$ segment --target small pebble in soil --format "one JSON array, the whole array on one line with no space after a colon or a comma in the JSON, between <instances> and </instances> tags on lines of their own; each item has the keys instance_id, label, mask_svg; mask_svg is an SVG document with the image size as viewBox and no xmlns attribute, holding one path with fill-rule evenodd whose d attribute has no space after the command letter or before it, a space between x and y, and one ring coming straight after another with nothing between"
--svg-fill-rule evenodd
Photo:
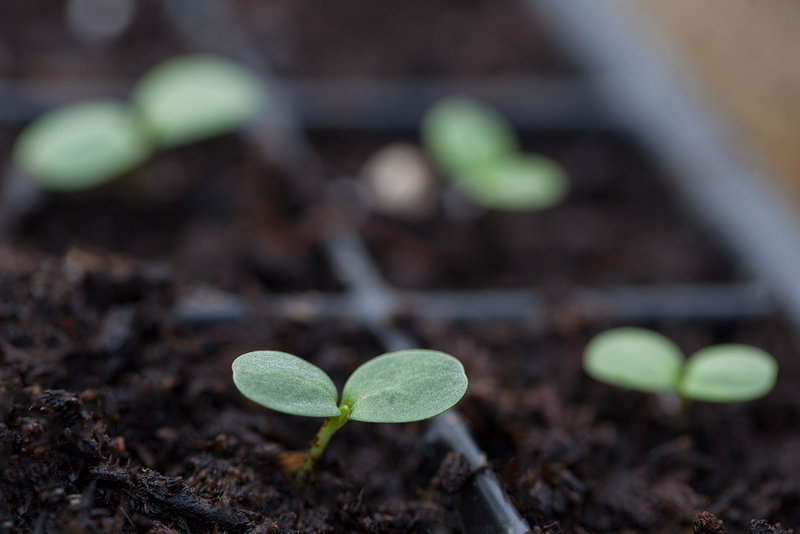
<instances>
[{"instance_id":1,"label":"small pebble in soil","mask_svg":"<svg viewBox=\"0 0 800 534\"><path fill-rule=\"evenodd\" d=\"M361 174L370 203L378 211L391 215L412 218L420 218L430 215L435 210L438 200L438 184L421 151L415 147L407 144L396 143L388 145L377 152L364 164Z\"/></svg>"}]
</instances>

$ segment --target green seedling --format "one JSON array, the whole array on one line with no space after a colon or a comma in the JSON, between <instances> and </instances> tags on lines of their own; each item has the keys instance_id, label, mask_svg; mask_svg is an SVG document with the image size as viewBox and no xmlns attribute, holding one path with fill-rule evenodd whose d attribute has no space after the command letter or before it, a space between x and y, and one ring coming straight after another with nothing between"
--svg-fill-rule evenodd
<instances>
[{"instance_id":1,"label":"green seedling","mask_svg":"<svg viewBox=\"0 0 800 534\"><path fill-rule=\"evenodd\" d=\"M435 104L425 115L422 125L422 141L433 161L455 187L477 204L489 208L512 211L546 209L559 203L566 197L568 184L565 172L557 163L545 157L523 154L519 148L519 141L510 123L493 109L475 100L462 97L449 97Z\"/></svg>"},{"instance_id":2,"label":"green seedling","mask_svg":"<svg viewBox=\"0 0 800 534\"><path fill-rule=\"evenodd\" d=\"M593 378L613 385L650 393L670 392L677 395L684 407L692 400L721 403L749 401L765 395L774 387L779 367L774 358L763 350L743 344L724 344L707 347L696 352L686 360L680 349L671 341L658 333L642 328L624 327L606 331L595 337L587 346L583 362L584 370Z\"/></svg>"},{"instance_id":3,"label":"green seedling","mask_svg":"<svg viewBox=\"0 0 800 534\"><path fill-rule=\"evenodd\" d=\"M263 89L256 78L244 69L226 60L212 56L192 55L169 60L146 74L134 88L131 105L104 99L95 99L66 105L44 114L28 126L19 137L14 149L14 163L44 189L58 191L73 191L98 186L136 167L145 161L157 150L182 145L236 130L255 117L262 107Z\"/></svg>"},{"instance_id":4,"label":"green seedling","mask_svg":"<svg viewBox=\"0 0 800 534\"><path fill-rule=\"evenodd\" d=\"M387 353L368 361L356 369L346 382L339 402L337 389L330 377L318 367L294 355L277 351L256 351L239 356L232 364L234 384L246 398L273 410L294 415L326 418L310 447L303 455L302 463L294 474L295 481L301 486L308 480L333 434L350 420L377 423L402 423L428 419L445 411L457 403L466 392L467 380L462 364L454 357L438 351L415 349Z\"/></svg>"}]
</instances>

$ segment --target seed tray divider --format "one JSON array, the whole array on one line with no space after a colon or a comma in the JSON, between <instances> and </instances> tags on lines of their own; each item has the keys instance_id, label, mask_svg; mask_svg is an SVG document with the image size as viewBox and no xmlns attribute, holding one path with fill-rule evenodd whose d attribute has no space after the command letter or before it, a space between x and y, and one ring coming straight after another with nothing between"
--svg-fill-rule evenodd
<instances>
[{"instance_id":1,"label":"seed tray divider","mask_svg":"<svg viewBox=\"0 0 800 534\"><path fill-rule=\"evenodd\" d=\"M557 132L615 130L614 118L604 112L593 92L571 75L546 76L518 75L489 78L461 78L455 79L431 77L399 78L350 78L283 80L279 82L297 113L299 119L307 130L330 130L345 129L394 132L401 131L416 132L426 110L440 98L455 94L465 94L484 100L513 121L517 127L529 130L545 130Z\"/></svg>"},{"instance_id":2,"label":"seed tray divider","mask_svg":"<svg viewBox=\"0 0 800 534\"><path fill-rule=\"evenodd\" d=\"M517 76L492 78L460 78L456 80L434 77L408 79L334 78L305 79L269 78L270 97L277 93L276 102L284 102L291 106L298 124L305 130L335 130L340 129L395 132L400 131L415 132L426 109L441 97L454 94L463 94L482 99L513 120L516 127L528 131L545 130L550 132L593 131L617 131L620 127L601 105L593 92L571 75L535 76ZM23 125L49 109L80 99L95 97L125 98L133 84L131 81L107 82L62 79L57 81L16 81L0 79L0 123ZM275 116L272 106L267 114L270 128L283 132L297 128L284 116Z\"/></svg>"},{"instance_id":3,"label":"seed tray divider","mask_svg":"<svg viewBox=\"0 0 800 534\"><path fill-rule=\"evenodd\" d=\"M426 291L397 290L383 284L377 294L352 290L336 293L305 292L269 295L263 298L256 297L248 300L210 287L196 287L184 291L174 305L173 316L179 323L195 325L244 320L257 310L260 315L302 320L311 317L363 319L375 323L374 329L386 329L395 319L406 317L421 320L470 322L501 321L522 324L536 324L562 312L575 313L588 322L615 320L636 323L659 322L671 320L713 323L723 323L765 316L775 311L774 297L763 285L750 282L724 284L590 287L578 288L556 297L535 289L524 288L516 289ZM328 242L329 258L346 252ZM339 235L334 240L340 244L350 239L353 235ZM340 258L334 261L353 261Z\"/></svg>"},{"instance_id":4,"label":"seed tray divider","mask_svg":"<svg viewBox=\"0 0 800 534\"><path fill-rule=\"evenodd\" d=\"M576 288L556 297L545 292L530 288L483 290L422 291L390 290L385 287L379 297L361 297L369 301L362 308L354 304L352 295L331 293L296 293L269 297L268 302L274 313L286 317L312 315L323 317L359 316L361 309L378 309L388 317L411 317L422 320L531 322L562 310L588 310L589 316L582 312L585 319L613 319L638 323L669 320L715 322L737 321L745 318L762 317L775 309L770 293L761 285L747 282L729 284L634 286L616 286L605 288Z\"/></svg>"}]
</instances>

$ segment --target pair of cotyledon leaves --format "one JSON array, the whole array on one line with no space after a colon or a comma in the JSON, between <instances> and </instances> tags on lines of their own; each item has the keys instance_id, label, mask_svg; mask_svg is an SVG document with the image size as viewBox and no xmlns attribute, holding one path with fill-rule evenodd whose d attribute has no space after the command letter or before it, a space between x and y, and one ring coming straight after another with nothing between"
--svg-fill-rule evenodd
<instances>
[{"instance_id":1,"label":"pair of cotyledon leaves","mask_svg":"<svg viewBox=\"0 0 800 534\"><path fill-rule=\"evenodd\" d=\"M743 402L763 396L773 388L777 377L778 366L774 358L764 351L755 347L739 344L724 344L707 347L696 352L686 361L680 349L671 341L658 333L642 328L624 327L606 331L595 337L586 348L584 359L584 369L593 378L615 385L645 392L673 392L685 399L712 402Z\"/></svg>"},{"instance_id":2,"label":"pair of cotyledon leaves","mask_svg":"<svg viewBox=\"0 0 800 534\"><path fill-rule=\"evenodd\" d=\"M459 401L467 389L467 379L462 365L456 358L438 351L417 349L391 352L368 361L355 370L346 383L339 403L337 388L329 376L318 367L296 356L281 351L256 351L239 356L232 364L234 383L244 396L272 410L297 415L313 417L339 417L342 413L340 407L346 405L349 410L348 417L356 421L394 423L410 422L426 419L442 413Z\"/></svg>"},{"instance_id":3,"label":"pair of cotyledon leaves","mask_svg":"<svg viewBox=\"0 0 800 534\"><path fill-rule=\"evenodd\" d=\"M561 202L567 194L568 185L565 172L558 164L547 158L520 152L519 141L508 121L492 109L476 100L463 97L451 97L442 100L433 106L425 115L422 126L422 138L426 149L436 164L452 181L457 188L478 204L486 207L511 211L545 209Z\"/></svg>"},{"instance_id":4,"label":"pair of cotyledon leaves","mask_svg":"<svg viewBox=\"0 0 800 534\"><path fill-rule=\"evenodd\" d=\"M16 164L45 189L60 191L79 190L99 185L138 166L155 151L187 144L237 129L254 117L263 105L264 89L254 75L228 60L208 55L189 55L168 60L146 73L133 89L129 105L110 99L92 99L61 107L44 114L25 129L17 141L14 151Z\"/></svg>"}]
</instances>

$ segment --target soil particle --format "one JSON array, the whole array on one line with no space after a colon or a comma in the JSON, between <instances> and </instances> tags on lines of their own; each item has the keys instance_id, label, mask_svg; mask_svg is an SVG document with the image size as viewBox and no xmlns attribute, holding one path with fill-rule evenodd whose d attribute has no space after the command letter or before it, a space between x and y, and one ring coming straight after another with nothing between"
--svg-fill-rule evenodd
<instances>
[{"instance_id":1,"label":"soil particle","mask_svg":"<svg viewBox=\"0 0 800 534\"><path fill-rule=\"evenodd\" d=\"M89 477L97 481L100 488L106 487L115 489L121 493L133 496L133 500L128 503L128 513L137 515L144 513L157 517L165 517L189 525L196 522L202 524L206 528L215 527L225 532L243 532L249 520L248 516L240 510L219 510L220 504L201 498L178 477L166 477L147 469L132 473L128 470L115 466L102 465L90 470Z\"/></svg>"},{"instance_id":2,"label":"soil particle","mask_svg":"<svg viewBox=\"0 0 800 534\"><path fill-rule=\"evenodd\" d=\"M560 526L557 522L553 522L542 526L536 526L532 529L533 534L562 534L563 532Z\"/></svg>"},{"instance_id":3,"label":"soil particle","mask_svg":"<svg viewBox=\"0 0 800 534\"><path fill-rule=\"evenodd\" d=\"M454 493L461 489L472 473L467 460L463 455L455 452L448 452L440 465L435 478L433 480L434 485L437 485L445 491L449 493Z\"/></svg>"},{"instance_id":4,"label":"soil particle","mask_svg":"<svg viewBox=\"0 0 800 534\"><path fill-rule=\"evenodd\" d=\"M726 534L727 532L722 520L709 512L703 511L696 517L694 524L694 534Z\"/></svg>"},{"instance_id":5,"label":"soil particle","mask_svg":"<svg viewBox=\"0 0 800 534\"><path fill-rule=\"evenodd\" d=\"M773 525L762 519L753 519L750 523L748 532L751 534L792 534L794 529L784 529L780 523Z\"/></svg>"}]
</instances>

